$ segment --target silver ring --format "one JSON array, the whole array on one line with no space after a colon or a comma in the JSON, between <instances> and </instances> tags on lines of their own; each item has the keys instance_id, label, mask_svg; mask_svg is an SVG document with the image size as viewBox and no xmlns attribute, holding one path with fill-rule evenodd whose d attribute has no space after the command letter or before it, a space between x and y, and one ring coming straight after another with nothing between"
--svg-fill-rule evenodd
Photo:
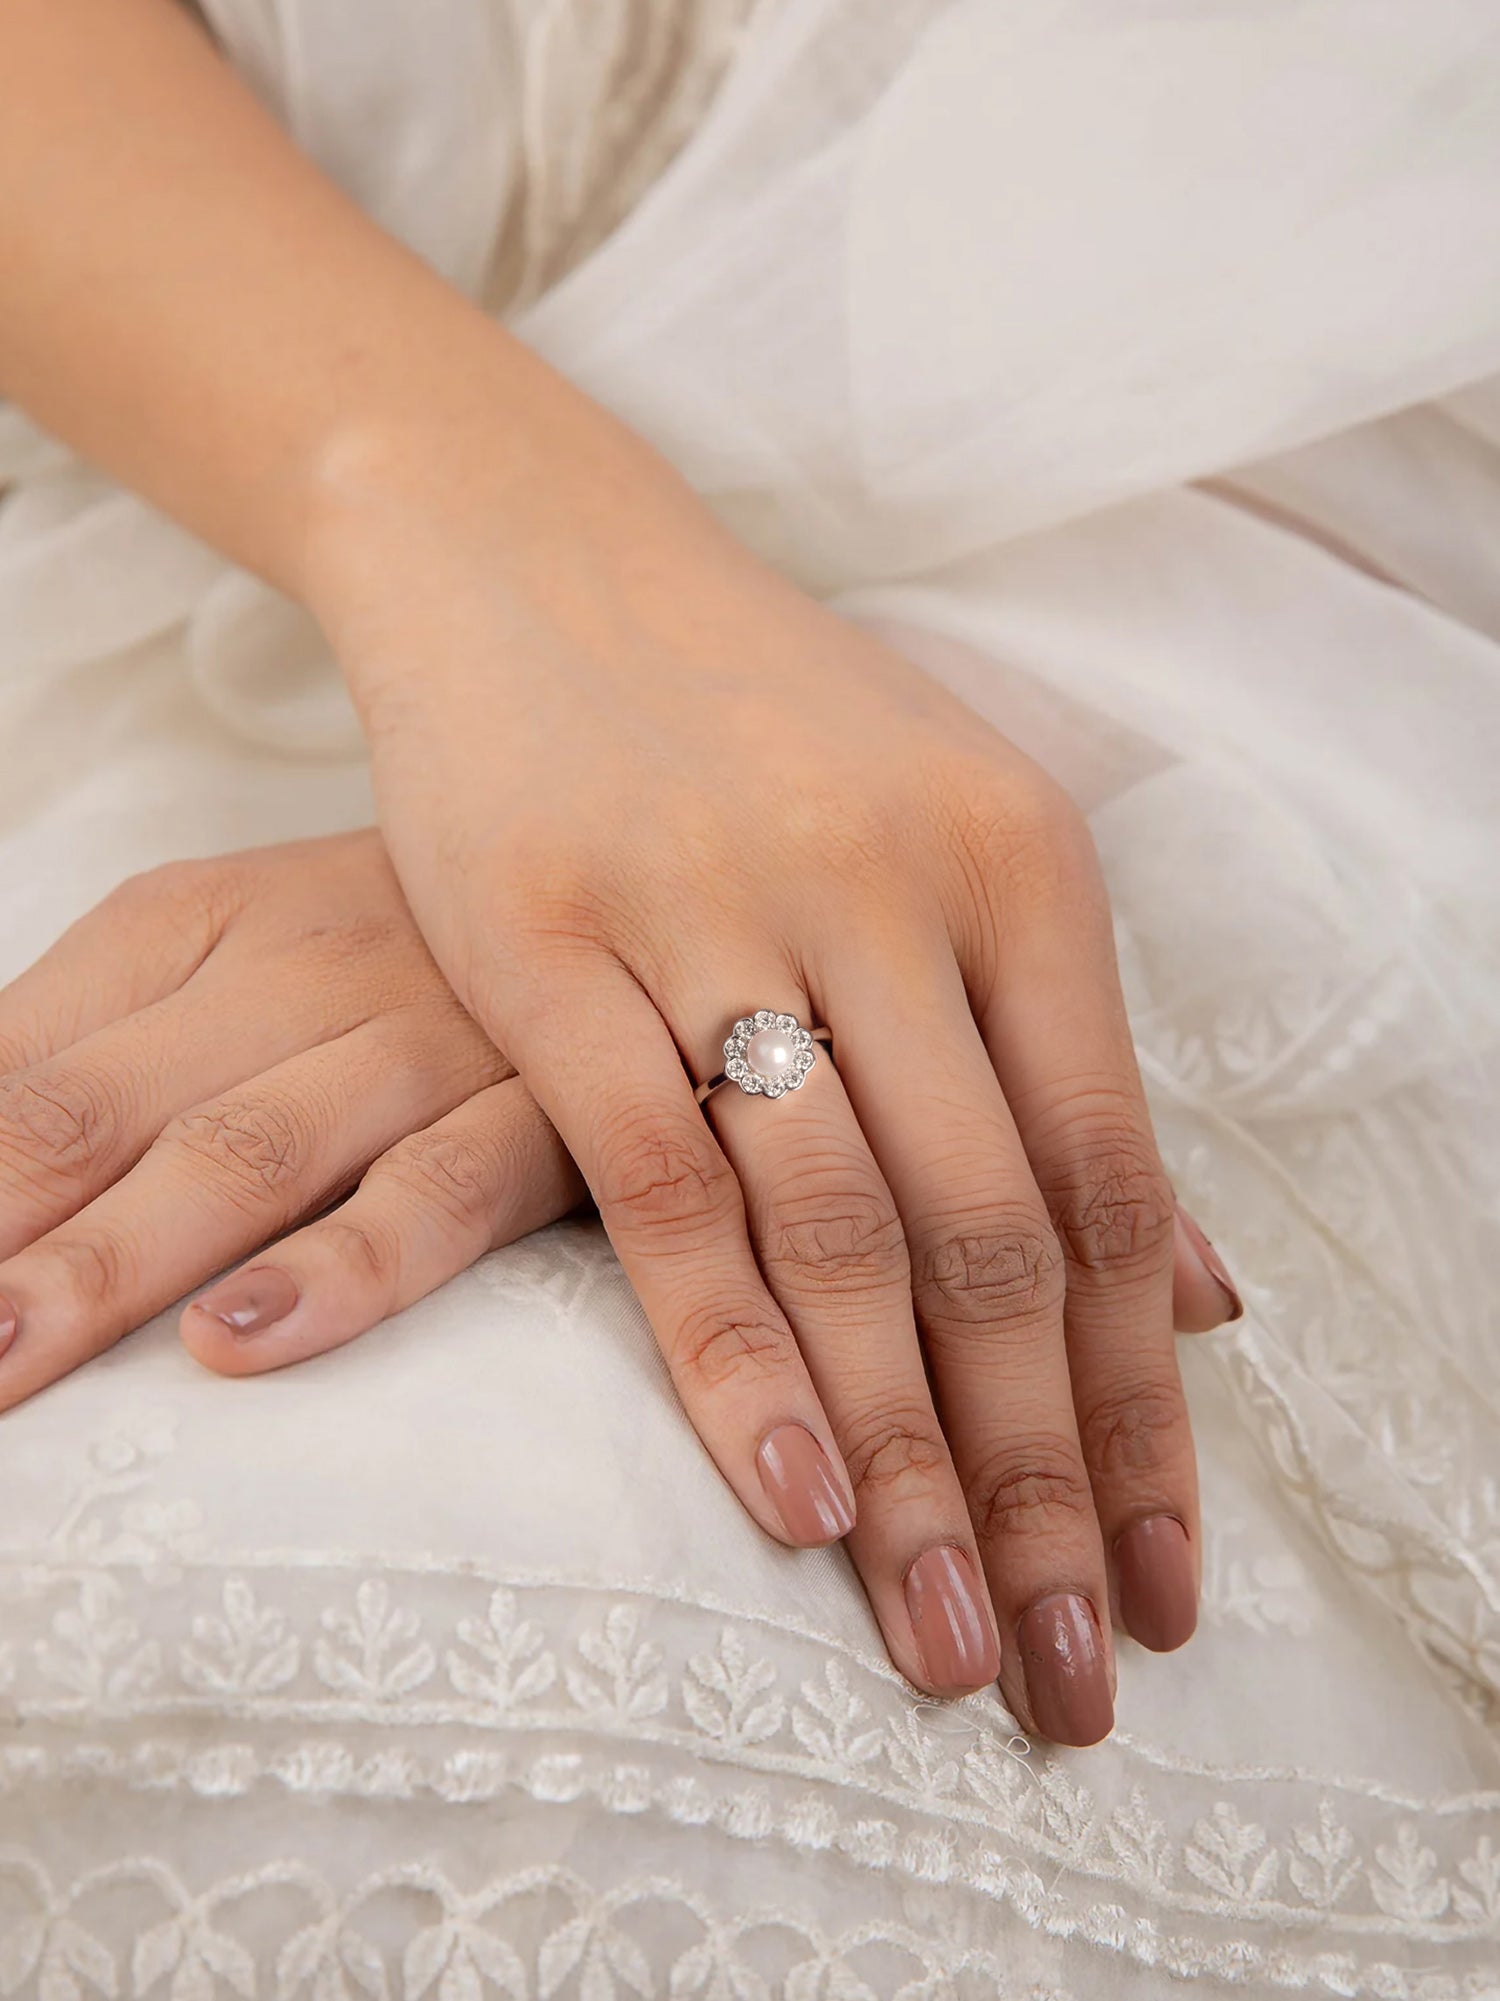
<instances>
[{"instance_id":1,"label":"silver ring","mask_svg":"<svg viewBox=\"0 0 1500 2001\"><path fill-rule=\"evenodd\" d=\"M776 1098L802 1085L816 1061L816 1042L832 1045L832 1031L826 1027L804 1028L793 1015L761 1008L737 1020L724 1044L725 1067L720 1073L695 1088L695 1098L701 1106L713 1092L731 1081L748 1094Z\"/></svg>"}]
</instances>

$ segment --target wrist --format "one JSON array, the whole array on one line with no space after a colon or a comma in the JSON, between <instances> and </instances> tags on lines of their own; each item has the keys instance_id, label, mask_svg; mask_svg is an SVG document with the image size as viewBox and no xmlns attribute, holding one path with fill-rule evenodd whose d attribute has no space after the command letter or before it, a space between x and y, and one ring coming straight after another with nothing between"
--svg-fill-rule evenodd
<instances>
[{"instance_id":1,"label":"wrist","mask_svg":"<svg viewBox=\"0 0 1500 2001\"><path fill-rule=\"evenodd\" d=\"M484 322L487 337L462 354L450 354L430 381L403 384L402 393L337 416L320 435L303 471L296 592L338 647L339 636L385 616L393 595L461 603L481 588L492 604L533 600L549 582L561 583L583 552L595 567L644 544L652 522L709 526L712 518L678 474L656 451L501 329ZM368 649L356 645L340 656L357 696L368 669Z\"/></svg>"}]
</instances>

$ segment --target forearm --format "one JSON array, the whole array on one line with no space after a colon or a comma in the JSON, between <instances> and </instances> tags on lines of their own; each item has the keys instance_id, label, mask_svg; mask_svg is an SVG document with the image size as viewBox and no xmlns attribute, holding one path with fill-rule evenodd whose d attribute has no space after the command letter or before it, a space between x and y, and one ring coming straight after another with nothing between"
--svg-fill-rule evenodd
<instances>
[{"instance_id":1,"label":"forearm","mask_svg":"<svg viewBox=\"0 0 1500 2001\"><path fill-rule=\"evenodd\" d=\"M299 151L173 0L0 0L0 390L48 429L233 557L304 600L316 595L308 565L342 511L419 512L427 483L451 488L468 464L482 469L487 508L501 489L520 515L541 506L545 467L560 452L650 458L635 441L370 220Z\"/></svg>"}]
</instances>

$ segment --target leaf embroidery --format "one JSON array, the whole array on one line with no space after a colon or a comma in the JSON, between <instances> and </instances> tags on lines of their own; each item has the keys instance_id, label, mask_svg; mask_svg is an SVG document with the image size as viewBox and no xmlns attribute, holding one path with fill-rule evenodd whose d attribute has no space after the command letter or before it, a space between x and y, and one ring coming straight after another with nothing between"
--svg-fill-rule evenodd
<instances>
[{"instance_id":1,"label":"leaf embroidery","mask_svg":"<svg viewBox=\"0 0 1500 2001\"><path fill-rule=\"evenodd\" d=\"M1376 1868L1371 1871L1372 1894L1380 1907L1388 1916L1419 1922L1431 1922L1442 1916L1449 1902L1449 1884L1437 1872L1437 1856L1433 1850L1422 1845L1415 1826L1405 1821L1399 1828L1394 1842L1376 1847Z\"/></svg>"},{"instance_id":2,"label":"leaf embroidery","mask_svg":"<svg viewBox=\"0 0 1500 2001\"><path fill-rule=\"evenodd\" d=\"M1221 1801L1214 1806L1211 1817L1196 1822L1192 1840L1184 1850L1184 1862L1193 1875L1220 1894L1239 1903L1267 1898L1275 1888L1280 1858L1275 1850L1262 1854L1266 1846L1265 1830L1258 1825L1241 1821L1231 1804Z\"/></svg>"},{"instance_id":3,"label":"leaf embroidery","mask_svg":"<svg viewBox=\"0 0 1500 2001\"><path fill-rule=\"evenodd\" d=\"M893 1771L901 1783L924 1798L936 1800L950 1796L958 1784L959 1768L957 1760L946 1753L942 1743L925 1728L912 1710L900 1712L890 1728L886 1749L887 1757Z\"/></svg>"},{"instance_id":4,"label":"leaf embroidery","mask_svg":"<svg viewBox=\"0 0 1500 2001\"><path fill-rule=\"evenodd\" d=\"M625 1722L657 1714L665 1708L669 1694L666 1678L660 1671L663 1658L661 1647L638 1638L642 1618L636 1606L617 1604L607 1614L602 1633L585 1634L577 1643L580 1656L596 1674L571 1666L566 1671L567 1688L578 1707Z\"/></svg>"},{"instance_id":5,"label":"leaf embroidery","mask_svg":"<svg viewBox=\"0 0 1500 2001\"><path fill-rule=\"evenodd\" d=\"M255 1988L255 1968L250 1954L243 1944L212 1927L205 1903L200 1901L139 1937L132 1959L132 1978L138 1996L171 1974L170 2001L215 2001L218 1980L224 1982L245 2001L251 2001Z\"/></svg>"},{"instance_id":6,"label":"leaf embroidery","mask_svg":"<svg viewBox=\"0 0 1500 2001\"><path fill-rule=\"evenodd\" d=\"M1469 1888L1454 1888L1453 1899L1455 1908L1464 1919L1475 1924L1500 1919L1500 1850L1487 1834L1481 1836L1475 1853L1458 1863L1458 1874Z\"/></svg>"},{"instance_id":7,"label":"leaf embroidery","mask_svg":"<svg viewBox=\"0 0 1500 2001\"><path fill-rule=\"evenodd\" d=\"M300 1664L300 1647L295 1637L287 1632L284 1613L257 1605L251 1586L241 1577L227 1579L222 1592L223 1616L201 1615L192 1620L193 1645L184 1645L179 1656L183 1680L190 1686L221 1695L265 1694L284 1686L295 1678Z\"/></svg>"},{"instance_id":8,"label":"leaf embroidery","mask_svg":"<svg viewBox=\"0 0 1500 2001\"><path fill-rule=\"evenodd\" d=\"M1138 1786L1132 1790L1128 1805L1115 1811L1106 1827L1106 1839L1115 1858L1135 1880L1164 1887L1170 1882L1173 1872L1173 1853L1165 1825L1150 1812L1144 1792Z\"/></svg>"},{"instance_id":9,"label":"leaf embroidery","mask_svg":"<svg viewBox=\"0 0 1500 2001\"><path fill-rule=\"evenodd\" d=\"M434 1987L438 2001L481 2001L487 1989L510 1997L510 2001L526 2001L526 1975L518 1955L508 1943L484 1927L469 1907L460 1905L448 1918L414 1935L403 1957L405 2001L418 2001Z\"/></svg>"},{"instance_id":10,"label":"leaf embroidery","mask_svg":"<svg viewBox=\"0 0 1500 2001\"><path fill-rule=\"evenodd\" d=\"M555 1656L545 1649L542 1631L535 1623L519 1618L515 1593L498 1587L490 1598L486 1623L466 1619L458 1625L458 1638L478 1657L479 1665L454 1650L446 1655L449 1675L455 1689L504 1713L547 1692L558 1677Z\"/></svg>"},{"instance_id":11,"label":"leaf embroidery","mask_svg":"<svg viewBox=\"0 0 1500 2001\"><path fill-rule=\"evenodd\" d=\"M717 1654L692 1655L682 1687L684 1705L697 1728L730 1749L762 1743L779 1733L785 1716L785 1703L775 1691L776 1672L769 1660L751 1660L742 1638L728 1627L721 1632Z\"/></svg>"},{"instance_id":12,"label":"leaf embroidery","mask_svg":"<svg viewBox=\"0 0 1500 2001\"><path fill-rule=\"evenodd\" d=\"M877 2001L874 1993L852 1970L841 1957L821 1957L803 1962L791 1970L787 1977L784 1989L785 2001Z\"/></svg>"},{"instance_id":13,"label":"leaf embroidery","mask_svg":"<svg viewBox=\"0 0 1500 2001\"><path fill-rule=\"evenodd\" d=\"M432 1648L424 1642L408 1647L417 1637L421 1624L412 1612L391 1607L389 1590L383 1578L363 1581L357 1590L355 1614L329 1609L322 1616L323 1627L348 1650L340 1653L329 1641L319 1640L315 1653L315 1670L328 1687L369 1700L390 1700L409 1693L431 1677L437 1662Z\"/></svg>"},{"instance_id":14,"label":"leaf embroidery","mask_svg":"<svg viewBox=\"0 0 1500 2001\"><path fill-rule=\"evenodd\" d=\"M1319 1804L1316 1826L1297 1828L1292 1836L1296 1852L1289 1858L1289 1876L1300 1897L1321 1910L1333 1908L1359 1873L1353 1860L1354 1844L1350 1831L1336 1820L1330 1803L1326 1799Z\"/></svg>"},{"instance_id":15,"label":"leaf embroidery","mask_svg":"<svg viewBox=\"0 0 1500 2001\"><path fill-rule=\"evenodd\" d=\"M988 1807L1010 1816L1035 1782L1035 1774L1027 1761L1029 1746L1026 1739L1016 1734L1004 1741L995 1735L987 1735L983 1742L966 1753L963 1768L964 1781L971 1792Z\"/></svg>"},{"instance_id":16,"label":"leaf embroidery","mask_svg":"<svg viewBox=\"0 0 1500 2001\"><path fill-rule=\"evenodd\" d=\"M792 1720L793 1732L806 1751L827 1764L856 1765L866 1763L879 1755L885 1738L880 1728L860 1729L869 1716L867 1704L850 1690L846 1669L836 1658L825 1661L823 1684L805 1680L800 1686L806 1707L795 1705Z\"/></svg>"},{"instance_id":17,"label":"leaf embroidery","mask_svg":"<svg viewBox=\"0 0 1500 2001\"><path fill-rule=\"evenodd\" d=\"M579 1972L578 1991L580 2001L618 2001L617 1981L644 2001L652 1993L653 1979L648 1959L640 1946L601 1915L583 1916L567 1922L543 1941L538 1960L538 1991L543 2001L549 2001L576 1968Z\"/></svg>"},{"instance_id":18,"label":"leaf embroidery","mask_svg":"<svg viewBox=\"0 0 1500 2001\"><path fill-rule=\"evenodd\" d=\"M771 2001L770 1991L762 1975L735 1955L732 1942L721 1927L713 1927L701 1942L685 1951L672 1965L669 1981L670 2001Z\"/></svg>"},{"instance_id":19,"label":"leaf embroidery","mask_svg":"<svg viewBox=\"0 0 1500 2001\"><path fill-rule=\"evenodd\" d=\"M353 1931L343 1931L337 1914L294 1933L283 1946L276 1960L276 2001L292 2001L305 1992L309 2001L389 2001L389 1990L381 1955L369 1941Z\"/></svg>"},{"instance_id":20,"label":"leaf embroidery","mask_svg":"<svg viewBox=\"0 0 1500 2001\"><path fill-rule=\"evenodd\" d=\"M142 1643L138 1624L120 1612L123 1595L119 1583L105 1575L89 1575L80 1583L77 1607L60 1610L50 1623L55 1644L38 1642L35 1652L38 1666L46 1677L95 1705L110 1706L147 1691L159 1680L162 1653L156 1642Z\"/></svg>"}]
</instances>

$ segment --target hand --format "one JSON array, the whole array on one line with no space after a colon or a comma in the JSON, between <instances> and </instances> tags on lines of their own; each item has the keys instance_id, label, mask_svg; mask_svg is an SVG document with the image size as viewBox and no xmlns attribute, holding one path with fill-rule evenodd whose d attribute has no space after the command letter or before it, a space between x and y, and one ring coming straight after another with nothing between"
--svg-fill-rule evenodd
<instances>
[{"instance_id":1,"label":"hand","mask_svg":"<svg viewBox=\"0 0 1500 2001\"><path fill-rule=\"evenodd\" d=\"M510 1056L580 1165L701 1437L765 1531L795 1545L847 1537L895 1663L919 1686L954 1694L999 1676L1014 1710L1042 1735L1089 1744L1112 1727L1111 1598L1126 1628L1152 1648L1175 1648L1195 1624L1199 1531L1194 1457L1172 1341L1173 1201L1151 1134L1118 987L1108 909L1085 823L1041 769L909 663L809 601L730 542L654 460L590 429L570 405L544 482L519 510L503 440L483 438L461 465L344 458L316 603L369 727L381 821L415 916L459 996ZM717 1072L733 1019L760 1005L832 1026L835 1056L775 1104L725 1086L700 1110L691 1083Z\"/></svg>"},{"instance_id":2,"label":"hand","mask_svg":"<svg viewBox=\"0 0 1500 2001\"><path fill-rule=\"evenodd\" d=\"M183 1310L183 1341L206 1366L234 1376L280 1368L348 1342L495 1248L574 1209L586 1191L555 1131L451 995L417 934L376 834L358 834L158 869L121 887L0 998L0 1183L13 1221L0 1245L0 1407L3 1411L103 1349L234 1257L250 1252L323 1202L330 1182L357 1178L371 1157L361 1110L371 1051L384 1038L407 1050L416 1130L377 1155L354 1194ZM1191 1220L1179 1218L1177 1324L1204 1331L1225 1319L1225 1297L1193 1249ZM244 1080L196 1106L209 1077L198 1044L210 1033L241 1038L213 1075ZM317 1056L244 1077L279 1047ZM435 1124L427 1125L468 1078L492 1077Z\"/></svg>"},{"instance_id":3,"label":"hand","mask_svg":"<svg viewBox=\"0 0 1500 2001\"><path fill-rule=\"evenodd\" d=\"M182 1314L182 1337L195 1356L226 1374L256 1373L340 1345L443 1282L493 1245L510 1241L573 1208L586 1192L561 1143L509 1066L455 1001L415 929L377 835L367 832L167 867L127 883L74 926L38 964L0 994L0 1409L7 1409L99 1352L216 1272L347 1194L340 1206L278 1243L273 1258L227 1278Z\"/></svg>"},{"instance_id":4,"label":"hand","mask_svg":"<svg viewBox=\"0 0 1500 2001\"><path fill-rule=\"evenodd\" d=\"M327 623L372 728L383 820L404 886L441 965L578 1157L704 1437L757 1520L792 1541L838 1531L859 1495L852 1547L896 1660L927 1687L969 1687L989 1678L999 1612L1007 1695L1049 1734L1084 1742L1109 1727L1111 1577L1127 1627L1163 1647L1191 1629L1198 1544L1192 1456L1170 1342L1171 1203L1141 1107L1095 865L1079 820L1022 756L888 653L829 619L730 547L661 467L321 182L173 10L24 8L15 57L29 115L5 121L6 263L29 274L6 321L0 374L35 415L224 549L307 599ZM719 1093L705 1122L682 1074L714 1068L728 1021L760 1001L830 1020L840 1058L775 1107ZM102 371L98 352L144 297L171 308L147 314ZM152 1292L123 1269L100 1295Z\"/></svg>"}]
</instances>

